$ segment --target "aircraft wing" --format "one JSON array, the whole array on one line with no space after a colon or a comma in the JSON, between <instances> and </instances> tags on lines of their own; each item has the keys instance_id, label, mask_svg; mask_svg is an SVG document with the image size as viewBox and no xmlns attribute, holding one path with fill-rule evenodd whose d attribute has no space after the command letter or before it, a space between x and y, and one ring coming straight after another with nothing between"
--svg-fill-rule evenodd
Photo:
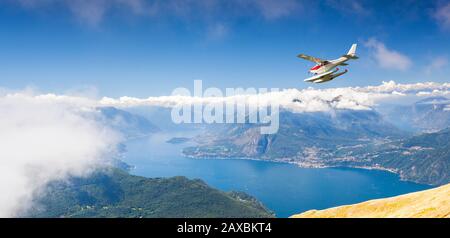
<instances>
[{"instance_id":1,"label":"aircraft wing","mask_svg":"<svg viewBox=\"0 0 450 238\"><path fill-rule=\"evenodd\" d=\"M310 61L311 61L318 64L321 63L327 62L325 61L327 60L322 60L322 59L310 56L303 54L299 54L297 57Z\"/></svg>"},{"instance_id":2,"label":"aircraft wing","mask_svg":"<svg viewBox=\"0 0 450 238\"><path fill-rule=\"evenodd\" d=\"M346 63L341 63L338 65L344 66L348 66L348 64Z\"/></svg>"}]
</instances>

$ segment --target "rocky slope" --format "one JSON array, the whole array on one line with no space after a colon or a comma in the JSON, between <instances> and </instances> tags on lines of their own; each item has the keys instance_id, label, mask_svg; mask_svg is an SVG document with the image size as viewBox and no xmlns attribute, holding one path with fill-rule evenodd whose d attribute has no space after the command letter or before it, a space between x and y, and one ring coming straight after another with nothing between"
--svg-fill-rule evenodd
<instances>
[{"instance_id":1,"label":"rocky slope","mask_svg":"<svg viewBox=\"0 0 450 238\"><path fill-rule=\"evenodd\" d=\"M311 210L291 217L296 218L450 218L450 184L447 184L440 187L423 191L403 195L394 197L367 201L359 204L342 206L319 211L317 210Z\"/></svg>"}]
</instances>

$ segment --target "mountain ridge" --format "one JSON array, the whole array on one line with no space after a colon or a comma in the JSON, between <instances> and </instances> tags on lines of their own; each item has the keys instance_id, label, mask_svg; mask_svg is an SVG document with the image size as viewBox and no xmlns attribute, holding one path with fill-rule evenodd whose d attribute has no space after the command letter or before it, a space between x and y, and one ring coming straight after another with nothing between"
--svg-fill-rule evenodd
<instances>
[{"instance_id":1,"label":"mountain ridge","mask_svg":"<svg viewBox=\"0 0 450 238\"><path fill-rule=\"evenodd\" d=\"M280 129L278 133L273 135L260 135L258 125L229 125L227 129L204 135L194 139L199 145L183 148L183 155L195 158L224 158L237 157L291 163L308 168L339 167L347 167L384 170L399 174L401 179L429 185L441 185L450 182L450 135L447 128L441 131L412 136L397 129L383 120L382 116L376 112L368 111L348 112L342 111L334 115L314 114L296 114L289 112L280 114Z\"/></svg>"}]
</instances>

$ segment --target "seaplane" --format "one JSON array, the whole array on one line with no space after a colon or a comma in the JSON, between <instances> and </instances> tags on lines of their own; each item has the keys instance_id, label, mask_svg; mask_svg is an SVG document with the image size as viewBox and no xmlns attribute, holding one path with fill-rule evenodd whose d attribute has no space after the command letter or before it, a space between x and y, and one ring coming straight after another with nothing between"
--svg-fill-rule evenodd
<instances>
[{"instance_id":1,"label":"seaplane","mask_svg":"<svg viewBox=\"0 0 450 238\"><path fill-rule=\"evenodd\" d=\"M339 72L338 66L345 66L349 65L346 62L351 59L358 59L356 52L357 44L353 44L347 54L344 55L337 59L331 60L325 60L303 54L299 54L297 57L310 61L314 62L316 64L314 67L310 68L309 72L315 75L304 80L306 82L318 83L322 83L330 81L348 72L347 68L346 70Z\"/></svg>"}]
</instances>

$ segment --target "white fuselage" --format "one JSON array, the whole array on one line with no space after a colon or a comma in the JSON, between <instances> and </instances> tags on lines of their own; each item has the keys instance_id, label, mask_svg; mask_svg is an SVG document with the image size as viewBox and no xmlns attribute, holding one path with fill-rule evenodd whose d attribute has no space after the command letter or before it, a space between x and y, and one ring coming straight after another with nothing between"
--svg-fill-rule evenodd
<instances>
[{"instance_id":1,"label":"white fuselage","mask_svg":"<svg viewBox=\"0 0 450 238\"><path fill-rule=\"evenodd\" d=\"M315 74L315 75L325 73L330 71L334 69L342 63L343 63L349 60L349 58L345 57L340 57L340 58L324 62L325 63L318 64L313 67L309 70L309 72Z\"/></svg>"}]
</instances>

